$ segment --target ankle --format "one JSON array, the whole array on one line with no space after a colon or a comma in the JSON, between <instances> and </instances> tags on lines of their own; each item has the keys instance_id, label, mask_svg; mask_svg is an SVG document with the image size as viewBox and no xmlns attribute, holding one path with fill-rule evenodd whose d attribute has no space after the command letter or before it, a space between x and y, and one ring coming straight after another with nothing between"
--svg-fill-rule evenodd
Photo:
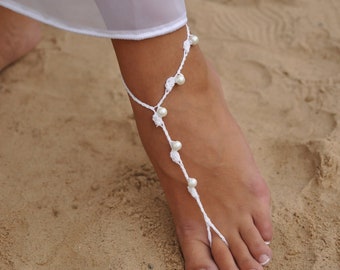
<instances>
[{"instance_id":1,"label":"ankle","mask_svg":"<svg viewBox=\"0 0 340 270\"><path fill-rule=\"evenodd\" d=\"M129 88L137 98L149 104L156 104L160 99L164 93L164 85L166 80L175 73L178 68L183 56L183 43L187 36L186 28L184 27L174 32L166 35L150 39L139 41L113 40L112 42L115 49L118 60L123 77ZM200 65L205 65L203 57L199 51L198 46L194 46L191 50L182 73L189 72L193 69L198 73L200 69ZM196 61L193 67L186 67L191 65L192 59L196 59L193 54L200 54L200 61ZM188 74L184 76L188 78L192 76Z\"/></svg>"},{"instance_id":2,"label":"ankle","mask_svg":"<svg viewBox=\"0 0 340 270\"><path fill-rule=\"evenodd\" d=\"M0 41L0 70L8 65L12 63L32 50L41 39L41 31L40 24L36 21L8 10L0 7L0 36L2 37Z\"/></svg>"}]
</instances>

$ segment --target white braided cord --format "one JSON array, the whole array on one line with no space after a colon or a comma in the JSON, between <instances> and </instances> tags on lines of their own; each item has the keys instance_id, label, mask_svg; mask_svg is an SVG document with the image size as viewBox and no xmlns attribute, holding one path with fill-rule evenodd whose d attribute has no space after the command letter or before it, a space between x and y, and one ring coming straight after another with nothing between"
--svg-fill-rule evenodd
<instances>
[{"instance_id":1,"label":"white braided cord","mask_svg":"<svg viewBox=\"0 0 340 270\"><path fill-rule=\"evenodd\" d=\"M130 90L124 81L123 82L127 92L132 99L133 100L140 105L154 112L152 120L155 122L156 127L161 127L171 148L172 143L174 142L171 137L162 118L157 113L157 109L160 108L166 98L171 92L175 85L175 79L177 75L181 74L183 68L191 47L190 38L191 34L188 25L186 25L187 35L186 39L183 43L183 55L182 60L179 67L174 76L167 79L165 86L164 94L158 103L154 107L138 99ZM202 214L207 228L208 238L210 245L212 244L212 237L211 230L213 230L228 247L228 242L222 234L216 227L212 222L208 216L203 206L196 188L188 185L188 191L191 195L196 201L199 208ZM178 164L185 178L189 184L190 177L184 165L179 152L175 150L171 150L170 155L171 160L177 164Z\"/></svg>"}]
</instances>

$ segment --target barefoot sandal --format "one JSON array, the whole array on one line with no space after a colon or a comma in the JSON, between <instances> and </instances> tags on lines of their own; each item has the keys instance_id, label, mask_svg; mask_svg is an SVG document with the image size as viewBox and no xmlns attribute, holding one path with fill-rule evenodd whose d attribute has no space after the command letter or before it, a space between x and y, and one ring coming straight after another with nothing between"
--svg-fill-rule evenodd
<instances>
[{"instance_id":1,"label":"barefoot sandal","mask_svg":"<svg viewBox=\"0 0 340 270\"><path fill-rule=\"evenodd\" d=\"M196 188L197 184L197 180L190 177L181 159L179 151L182 147L182 145L180 141L173 140L170 135L163 120L163 118L168 114L167 109L161 106L166 98L171 92L175 85L183 85L185 82L185 77L181 72L184 66L187 57L190 51L190 48L198 43L198 37L194 35L190 34L190 30L187 24L186 26L187 33L187 37L183 44L183 57L180 65L177 71L174 76L170 77L166 80L164 94L158 103L154 106L145 103L138 99L129 89L125 83L124 84L127 91L130 97L137 103L153 112L152 120L153 120L156 126L162 128L163 131L171 148L170 155L171 158L174 163L178 164L188 184L188 190L191 195L196 201L202 214L207 228L208 238L210 245L212 244L212 232L213 230L228 247L228 242L222 234L216 227L212 222L206 213L204 208L202 204L198 193Z\"/></svg>"}]
</instances>

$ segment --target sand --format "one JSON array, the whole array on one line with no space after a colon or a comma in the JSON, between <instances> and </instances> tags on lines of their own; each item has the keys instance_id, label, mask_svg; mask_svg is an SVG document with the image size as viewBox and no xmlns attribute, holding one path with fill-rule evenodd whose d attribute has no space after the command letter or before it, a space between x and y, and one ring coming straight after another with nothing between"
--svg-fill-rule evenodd
<instances>
[{"instance_id":1,"label":"sand","mask_svg":"<svg viewBox=\"0 0 340 270\"><path fill-rule=\"evenodd\" d=\"M170 214L155 174L140 143L127 97L121 83L118 67L109 40L88 37L61 31L45 26L43 40L35 50L0 74L0 270L21 269L184 269ZM272 191L275 235L272 245L274 256L268 270L294 270L340 269L340 127L340 2L336 0L219 0L211 1L193 0L188 2L191 29L200 36L202 49L215 64L220 74L230 108L245 133L258 164Z\"/></svg>"}]
</instances>

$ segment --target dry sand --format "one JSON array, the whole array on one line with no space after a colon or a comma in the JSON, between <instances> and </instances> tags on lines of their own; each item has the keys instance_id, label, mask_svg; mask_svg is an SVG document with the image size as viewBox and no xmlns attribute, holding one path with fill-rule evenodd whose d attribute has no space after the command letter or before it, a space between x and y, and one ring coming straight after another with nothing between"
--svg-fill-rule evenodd
<instances>
[{"instance_id":1,"label":"dry sand","mask_svg":"<svg viewBox=\"0 0 340 270\"><path fill-rule=\"evenodd\" d=\"M113 52L109 41L63 32L46 26L44 39L34 51L0 74L0 269L83 269L183 269L183 263L175 236L170 214L154 173L140 143L126 95L123 90ZM219 70L231 109L244 131L253 150L256 159L272 191L275 238L271 245L274 251L274 258L267 270L294 270L340 269L340 127L340 0L242 0L234 1L222 0L208 1L196 0L188 2L190 22L193 31L200 36L202 48Z\"/></svg>"}]
</instances>

